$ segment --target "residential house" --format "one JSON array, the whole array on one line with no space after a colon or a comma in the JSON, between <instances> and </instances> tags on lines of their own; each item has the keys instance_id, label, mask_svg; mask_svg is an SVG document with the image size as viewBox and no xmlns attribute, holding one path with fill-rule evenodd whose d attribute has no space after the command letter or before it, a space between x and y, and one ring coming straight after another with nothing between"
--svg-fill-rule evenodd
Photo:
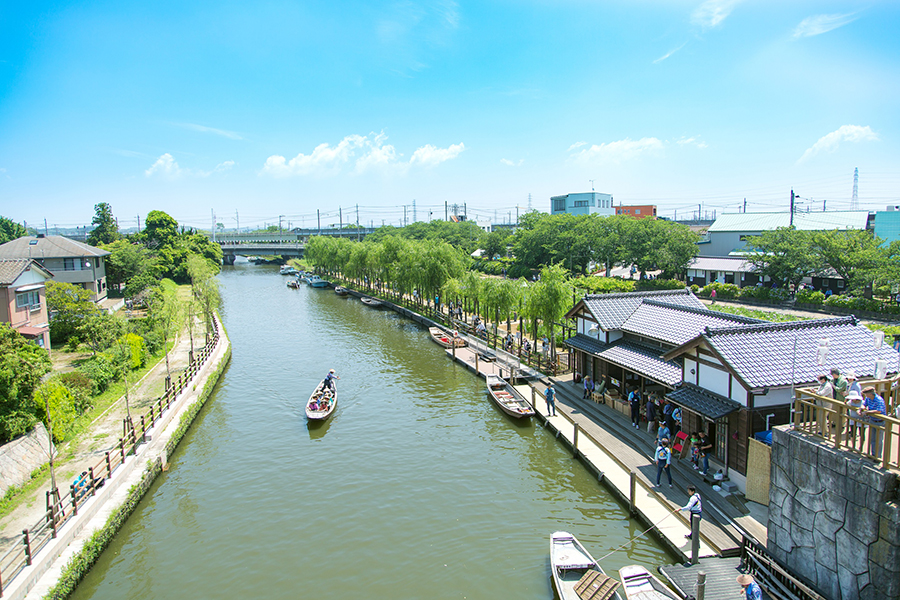
<instances>
[{"instance_id":1,"label":"residential house","mask_svg":"<svg viewBox=\"0 0 900 600\"><path fill-rule=\"evenodd\" d=\"M620 205L615 208L615 215L627 215L637 219L650 218L656 218L657 214L657 207L654 205L636 205L626 206Z\"/></svg>"},{"instance_id":2,"label":"residential house","mask_svg":"<svg viewBox=\"0 0 900 600\"><path fill-rule=\"evenodd\" d=\"M60 236L45 236L40 234L36 237L26 236L0 245L0 259L32 259L38 261L47 269L53 273L54 280L78 285L91 292L93 301L98 302L107 297L107 282L105 264L105 258L110 252Z\"/></svg>"},{"instance_id":3,"label":"residential house","mask_svg":"<svg viewBox=\"0 0 900 600\"><path fill-rule=\"evenodd\" d=\"M43 348L50 350L49 321L44 288L45 281L53 277L52 273L32 259L0 259L0 322L6 322L24 336Z\"/></svg>"},{"instance_id":4,"label":"residential house","mask_svg":"<svg viewBox=\"0 0 900 600\"><path fill-rule=\"evenodd\" d=\"M574 193L551 197L551 214L568 214L579 215L598 214L606 216L610 216L615 214L615 209L612 195L594 192Z\"/></svg>"},{"instance_id":5,"label":"residential house","mask_svg":"<svg viewBox=\"0 0 900 600\"><path fill-rule=\"evenodd\" d=\"M592 377L615 397L624 397L632 389L641 389L645 398L653 391L682 409L683 430L689 432L704 430L709 434L714 447L712 462L725 470L740 489L745 489L749 437L790 421L792 380L797 386L814 384L818 375L832 367L855 370L860 378L874 377L876 359L886 360L891 373L898 370L898 352L890 348L873 349L873 334L853 317L781 323L772 323L706 309L688 289L678 291L643 292L586 296L571 309L566 317L576 320L577 334L565 342L574 350L576 370ZM822 338L830 339L827 365L817 365L817 349Z\"/></svg>"}]
</instances>

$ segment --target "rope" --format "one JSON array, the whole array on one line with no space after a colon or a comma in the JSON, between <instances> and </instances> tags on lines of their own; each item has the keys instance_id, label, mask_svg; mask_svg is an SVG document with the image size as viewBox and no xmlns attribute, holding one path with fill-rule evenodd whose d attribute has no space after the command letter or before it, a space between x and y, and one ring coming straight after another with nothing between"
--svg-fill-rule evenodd
<instances>
[{"instance_id":1,"label":"rope","mask_svg":"<svg viewBox=\"0 0 900 600\"><path fill-rule=\"evenodd\" d=\"M599 562L624 548L643 536L651 530L657 527L670 516L682 509L676 508L656 523L624 544L613 550L596 561Z\"/></svg>"}]
</instances>

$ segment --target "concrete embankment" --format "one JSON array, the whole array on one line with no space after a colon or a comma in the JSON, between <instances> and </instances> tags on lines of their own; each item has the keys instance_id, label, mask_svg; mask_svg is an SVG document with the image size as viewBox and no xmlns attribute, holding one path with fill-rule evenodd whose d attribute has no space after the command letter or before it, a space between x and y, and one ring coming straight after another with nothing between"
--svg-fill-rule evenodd
<instances>
[{"instance_id":1,"label":"concrete embankment","mask_svg":"<svg viewBox=\"0 0 900 600\"><path fill-rule=\"evenodd\" d=\"M33 557L32 564L21 571L3 592L3 597L15 600L37 600L43 598L67 598L89 570L126 520L157 476L167 467L169 458L212 392L226 368L231 356L231 345L222 325L217 322L219 329L218 342L206 361L187 386L149 431L146 442L137 446L136 451L128 456L99 490L80 505L77 515L68 520L53 539Z\"/></svg>"}]
</instances>

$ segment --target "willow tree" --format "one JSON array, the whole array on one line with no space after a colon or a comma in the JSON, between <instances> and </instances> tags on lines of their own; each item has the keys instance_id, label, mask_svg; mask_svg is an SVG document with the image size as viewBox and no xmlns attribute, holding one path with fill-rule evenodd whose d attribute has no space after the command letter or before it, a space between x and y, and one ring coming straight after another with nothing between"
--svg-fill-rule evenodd
<instances>
[{"instance_id":1,"label":"willow tree","mask_svg":"<svg viewBox=\"0 0 900 600\"><path fill-rule=\"evenodd\" d=\"M562 318L571 306L572 288L567 272L561 265L552 265L541 270L540 279L528 287L526 294L525 309L527 317L532 321L535 346L537 346L538 322L540 322L551 339L551 352L555 352L555 332L553 328L553 323Z\"/></svg>"},{"instance_id":2,"label":"willow tree","mask_svg":"<svg viewBox=\"0 0 900 600\"><path fill-rule=\"evenodd\" d=\"M216 271L208 260L198 255L190 255L188 259L188 271L191 281L192 294L203 317L207 342L212 329L212 325L215 311L220 306L221 298L218 282L215 277Z\"/></svg>"}]
</instances>

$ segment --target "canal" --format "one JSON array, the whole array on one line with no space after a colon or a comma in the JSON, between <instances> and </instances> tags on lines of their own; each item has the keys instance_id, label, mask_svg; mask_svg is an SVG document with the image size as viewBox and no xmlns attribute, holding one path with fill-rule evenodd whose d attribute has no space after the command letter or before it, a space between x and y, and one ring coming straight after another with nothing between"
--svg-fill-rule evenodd
<instances>
[{"instance_id":1,"label":"canal","mask_svg":"<svg viewBox=\"0 0 900 600\"><path fill-rule=\"evenodd\" d=\"M575 534L598 558L643 530L580 463L537 422L515 423L487 401L483 382L448 359L423 328L388 311L374 311L352 298L339 298L331 290L289 289L276 269L241 262L222 270L223 321L234 346L232 360L218 387L163 473L74 595L75 599L170 598L317 598L550 599L549 533L565 529ZM308 426L303 411L306 398L331 367L338 371L338 411L323 426ZM633 562L653 566L673 560L649 535L603 562L608 571Z\"/></svg>"}]
</instances>

